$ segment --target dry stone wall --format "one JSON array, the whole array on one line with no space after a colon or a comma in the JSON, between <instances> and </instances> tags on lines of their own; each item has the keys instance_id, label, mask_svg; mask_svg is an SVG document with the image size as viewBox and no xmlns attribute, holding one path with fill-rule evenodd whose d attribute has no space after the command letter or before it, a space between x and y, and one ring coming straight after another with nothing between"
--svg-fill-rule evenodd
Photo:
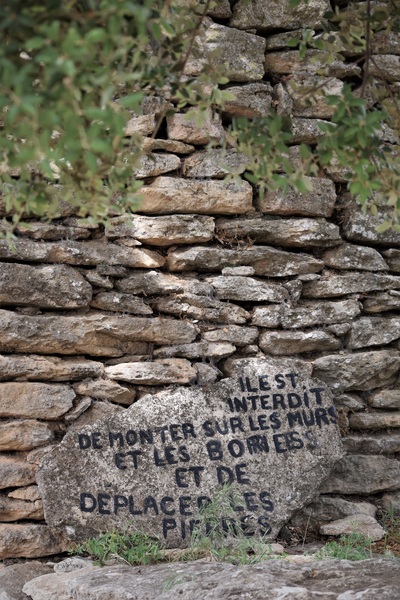
<instances>
[{"instance_id":1,"label":"dry stone wall","mask_svg":"<svg viewBox=\"0 0 400 600\"><path fill-rule=\"evenodd\" d=\"M359 513L373 515L378 502L400 511L400 233L377 233L375 227L386 215L368 216L342 192L343 174L334 166L313 181L313 191L305 194L270 192L261 203L254 188L243 179L241 184L223 181L226 173L245 170L244 159L232 150L225 154L217 147L226 136L224 126L234 115L261 116L273 107L292 118L295 144L316 141L318 119L330 119L332 109L321 100L308 106L300 90L311 81L338 93L346 79L359 77L363 67L356 59L331 63L329 77L318 75L311 49L302 61L286 44L295 29L305 26L318 29L329 2L316 0L292 10L286 1L239 0L232 8L227 0L217 1L200 33L204 60L216 60L210 52L219 47L234 99L226 103L223 115L213 115L200 127L180 114L169 117L160 139L151 138L159 111L168 98L144 103L144 115L133 117L126 127L127 136L139 131L145 138L146 155L135 175L145 181L142 204L138 215L112 215L106 228L81 225L70 207L61 203L59 218L50 224L27 219L29 225L17 226L15 243L0 242L0 558L41 556L65 550L67 542L61 533L47 526L34 476L41 459L69 431L122 412L146 394L183 387L207 386L234 373L239 360L295 357L313 377L328 385L334 396L347 455L338 462L319 499L295 517L294 524L311 519L318 526ZM400 84L399 39L393 35L375 44L376 85L382 87L382 72L394 88ZM196 75L203 64L194 60L187 63L187 75ZM396 144L394 133L383 127L381 140ZM210 140L216 145L210 153L204 148Z\"/></svg>"}]
</instances>

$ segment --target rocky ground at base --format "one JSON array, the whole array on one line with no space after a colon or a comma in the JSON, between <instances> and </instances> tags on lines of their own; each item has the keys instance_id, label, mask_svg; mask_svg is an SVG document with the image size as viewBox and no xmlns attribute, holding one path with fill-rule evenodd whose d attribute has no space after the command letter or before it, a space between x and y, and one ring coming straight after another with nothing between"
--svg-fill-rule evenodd
<instances>
[{"instance_id":1,"label":"rocky ground at base","mask_svg":"<svg viewBox=\"0 0 400 600\"><path fill-rule=\"evenodd\" d=\"M399 599L400 579L400 560L393 558L377 558L354 562L346 560L319 560L304 554L242 566L201 560L190 562L174 562L136 567L117 564L101 567L93 565L91 561L73 557L54 564L36 561L22 562L0 568L0 600L171 600L177 597L193 600L225 600L229 599L274 600L321 600L373 600L380 598L387 600Z\"/></svg>"}]
</instances>

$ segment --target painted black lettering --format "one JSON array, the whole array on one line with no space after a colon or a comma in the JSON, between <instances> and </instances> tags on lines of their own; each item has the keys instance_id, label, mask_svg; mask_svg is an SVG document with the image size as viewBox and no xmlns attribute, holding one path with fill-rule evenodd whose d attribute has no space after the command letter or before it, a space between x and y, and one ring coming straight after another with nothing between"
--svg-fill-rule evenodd
<instances>
[{"instance_id":1,"label":"painted black lettering","mask_svg":"<svg viewBox=\"0 0 400 600\"><path fill-rule=\"evenodd\" d=\"M253 410L256 410L257 408L257 402L259 399L259 395L251 395L253 396L248 396L247 398L250 403Z\"/></svg>"},{"instance_id":2,"label":"painted black lettering","mask_svg":"<svg viewBox=\"0 0 400 600\"><path fill-rule=\"evenodd\" d=\"M279 406L283 409L287 409L287 407L285 403L284 395L280 394L273 394L272 397L273 405L273 409L275 410L279 408Z\"/></svg>"},{"instance_id":3,"label":"painted black lettering","mask_svg":"<svg viewBox=\"0 0 400 600\"><path fill-rule=\"evenodd\" d=\"M180 434L179 436L180 426L179 424L170 424L169 428L170 434L172 441L178 441L182 439L182 437Z\"/></svg>"},{"instance_id":4,"label":"painted black lettering","mask_svg":"<svg viewBox=\"0 0 400 600\"><path fill-rule=\"evenodd\" d=\"M261 414L260 416L259 414L257 419L260 430L265 431L263 430L267 430L271 427L267 424L267 415Z\"/></svg>"},{"instance_id":5,"label":"painted black lettering","mask_svg":"<svg viewBox=\"0 0 400 600\"><path fill-rule=\"evenodd\" d=\"M115 495L114 498L114 514L117 515L120 508L126 508L128 505L128 498L122 495Z\"/></svg>"},{"instance_id":6,"label":"painted black lettering","mask_svg":"<svg viewBox=\"0 0 400 600\"><path fill-rule=\"evenodd\" d=\"M273 440L275 447L277 453L283 453L287 451L287 448L283 445L285 440L285 435L283 434L277 434L273 435Z\"/></svg>"},{"instance_id":7,"label":"painted black lettering","mask_svg":"<svg viewBox=\"0 0 400 600\"><path fill-rule=\"evenodd\" d=\"M328 413L331 418L330 417L330 422L334 424L336 424L338 419L338 415L335 407L334 406L330 406L328 409Z\"/></svg>"},{"instance_id":8,"label":"painted black lettering","mask_svg":"<svg viewBox=\"0 0 400 600\"><path fill-rule=\"evenodd\" d=\"M266 491L264 491L259 494L259 499L262 505L263 509L267 512L272 512L274 509L274 505L270 498L270 493Z\"/></svg>"},{"instance_id":9,"label":"painted black lettering","mask_svg":"<svg viewBox=\"0 0 400 600\"><path fill-rule=\"evenodd\" d=\"M301 426L303 425L302 416L300 411L296 411L298 412L291 412L287 413L287 419L289 427L293 427L297 425L296 424Z\"/></svg>"},{"instance_id":10,"label":"painted black lettering","mask_svg":"<svg viewBox=\"0 0 400 600\"><path fill-rule=\"evenodd\" d=\"M109 444L111 448L114 447L114 442L118 442L119 447L123 447L124 445L124 440L121 432L115 433L114 433L110 431L109 434Z\"/></svg>"},{"instance_id":11,"label":"painted black lettering","mask_svg":"<svg viewBox=\"0 0 400 600\"><path fill-rule=\"evenodd\" d=\"M276 374L274 379L277 384L277 388L279 389L283 389L286 387L286 383L283 374Z\"/></svg>"},{"instance_id":12,"label":"painted black lettering","mask_svg":"<svg viewBox=\"0 0 400 600\"><path fill-rule=\"evenodd\" d=\"M194 425L191 423L183 423L182 426L182 432L185 440L188 439L189 436L193 438L195 438L197 437L194 430Z\"/></svg>"},{"instance_id":13,"label":"painted black lettering","mask_svg":"<svg viewBox=\"0 0 400 600\"><path fill-rule=\"evenodd\" d=\"M325 388L317 387L319 388L310 388L310 392L314 393L316 401L318 405L321 405L322 401L321 392L325 391Z\"/></svg>"},{"instance_id":14,"label":"painted black lettering","mask_svg":"<svg viewBox=\"0 0 400 600\"><path fill-rule=\"evenodd\" d=\"M257 510L259 505L253 502L254 497L258 495L254 492L252 492L248 491L250 492L245 492L243 493L243 497L244 497L247 510L252 511L254 511L253 512Z\"/></svg>"},{"instance_id":15,"label":"painted black lettering","mask_svg":"<svg viewBox=\"0 0 400 600\"><path fill-rule=\"evenodd\" d=\"M263 375L258 377L259 383L259 389L262 391L269 391L271 388L268 382L268 377L267 375Z\"/></svg>"},{"instance_id":16,"label":"painted black lettering","mask_svg":"<svg viewBox=\"0 0 400 600\"><path fill-rule=\"evenodd\" d=\"M291 383L293 388L296 388L298 373L291 372L291 373L286 374L285 376L290 379Z\"/></svg>"},{"instance_id":17,"label":"painted black lettering","mask_svg":"<svg viewBox=\"0 0 400 600\"><path fill-rule=\"evenodd\" d=\"M107 504L111 498L110 494L100 493L97 498L98 504L98 510L100 514L104 514L108 515L112 512L107 508Z\"/></svg>"},{"instance_id":18,"label":"painted black lettering","mask_svg":"<svg viewBox=\"0 0 400 600\"><path fill-rule=\"evenodd\" d=\"M241 418L239 417L233 417L231 418L230 419L230 425L232 433L235 433L236 431L237 430L244 433L244 430Z\"/></svg>"},{"instance_id":19,"label":"painted black lettering","mask_svg":"<svg viewBox=\"0 0 400 600\"><path fill-rule=\"evenodd\" d=\"M127 469L127 467L124 461L124 459L126 455L125 453L116 453L114 457L115 464L117 468L123 470Z\"/></svg>"},{"instance_id":20,"label":"painted black lettering","mask_svg":"<svg viewBox=\"0 0 400 600\"><path fill-rule=\"evenodd\" d=\"M235 466L235 468L236 478L239 484L248 484L250 483L250 479L246 477L246 470L247 464L245 463L240 463Z\"/></svg>"},{"instance_id":21,"label":"painted black lettering","mask_svg":"<svg viewBox=\"0 0 400 600\"><path fill-rule=\"evenodd\" d=\"M259 431L260 429L260 427L254 423L253 417L251 416L248 417L248 419L251 432L252 431Z\"/></svg>"},{"instance_id":22,"label":"painted black lettering","mask_svg":"<svg viewBox=\"0 0 400 600\"><path fill-rule=\"evenodd\" d=\"M159 433L161 438L161 441L164 442L166 441L166 437L165 433L169 427L166 425L161 427L156 427L154 431L157 433Z\"/></svg>"},{"instance_id":23,"label":"painted black lettering","mask_svg":"<svg viewBox=\"0 0 400 600\"><path fill-rule=\"evenodd\" d=\"M229 432L227 420L225 418L222 422L222 426L218 421L215 421L215 427L217 432L222 435L225 435Z\"/></svg>"},{"instance_id":24,"label":"painted black lettering","mask_svg":"<svg viewBox=\"0 0 400 600\"><path fill-rule=\"evenodd\" d=\"M178 462L175 457L174 455L174 451L176 451L176 447L172 446L166 446L165 449L165 455L167 462L169 465L178 464Z\"/></svg>"},{"instance_id":25,"label":"painted black lettering","mask_svg":"<svg viewBox=\"0 0 400 600\"><path fill-rule=\"evenodd\" d=\"M206 447L208 454L209 458L211 461L220 460L223 458L223 453L221 447L221 442L217 441L218 440L215 440L207 442Z\"/></svg>"},{"instance_id":26,"label":"painted black lettering","mask_svg":"<svg viewBox=\"0 0 400 600\"><path fill-rule=\"evenodd\" d=\"M296 393L289 393L287 397L288 403L289 408L294 409L294 408L298 408L302 404L302 400L300 395Z\"/></svg>"},{"instance_id":27,"label":"painted black lettering","mask_svg":"<svg viewBox=\"0 0 400 600\"><path fill-rule=\"evenodd\" d=\"M266 435L254 435L246 439L247 448L250 454L251 455L259 453L269 453L269 447Z\"/></svg>"},{"instance_id":28,"label":"painted black lettering","mask_svg":"<svg viewBox=\"0 0 400 600\"><path fill-rule=\"evenodd\" d=\"M268 404L268 400L270 397L270 395L261 395L260 398L260 405L262 410L269 410L272 408L270 404Z\"/></svg>"},{"instance_id":29,"label":"painted black lettering","mask_svg":"<svg viewBox=\"0 0 400 600\"><path fill-rule=\"evenodd\" d=\"M261 515L258 519L258 523L260 526L260 530L262 534L262 535L266 535L270 533L271 533L272 529L271 525L270 525L266 516L265 515Z\"/></svg>"},{"instance_id":30,"label":"painted black lettering","mask_svg":"<svg viewBox=\"0 0 400 600\"><path fill-rule=\"evenodd\" d=\"M131 458L132 464L133 464L135 469L139 468L138 467L138 456L142 455L142 451L138 450L133 450L135 451L128 451L126 454L126 456L130 456Z\"/></svg>"},{"instance_id":31,"label":"painted black lettering","mask_svg":"<svg viewBox=\"0 0 400 600\"><path fill-rule=\"evenodd\" d=\"M126 443L127 441L128 446L132 446L136 444L137 442L137 435L136 431L132 430L128 430L126 433L125 437Z\"/></svg>"},{"instance_id":32,"label":"painted black lettering","mask_svg":"<svg viewBox=\"0 0 400 600\"><path fill-rule=\"evenodd\" d=\"M245 397L243 395L241 400L235 396L233 400L236 412L241 412L239 411L247 412L248 408L247 402Z\"/></svg>"},{"instance_id":33,"label":"painted black lettering","mask_svg":"<svg viewBox=\"0 0 400 600\"><path fill-rule=\"evenodd\" d=\"M245 449L243 442L237 439L233 439L227 444L228 451L232 457L237 458L238 458L244 455Z\"/></svg>"},{"instance_id":34,"label":"painted black lettering","mask_svg":"<svg viewBox=\"0 0 400 600\"><path fill-rule=\"evenodd\" d=\"M180 446L178 449L178 457L180 461L185 463L190 461L190 456L186 448L186 446Z\"/></svg>"},{"instance_id":35,"label":"painted black lettering","mask_svg":"<svg viewBox=\"0 0 400 600\"><path fill-rule=\"evenodd\" d=\"M327 416L327 412L325 408L320 407L315 410L315 417L317 426L322 427L322 423L329 425L329 421Z\"/></svg>"},{"instance_id":36,"label":"painted black lettering","mask_svg":"<svg viewBox=\"0 0 400 600\"><path fill-rule=\"evenodd\" d=\"M80 510L83 512L92 512L96 509L97 505L97 502L96 497L89 493L81 493L80 496Z\"/></svg>"},{"instance_id":37,"label":"painted black lettering","mask_svg":"<svg viewBox=\"0 0 400 600\"><path fill-rule=\"evenodd\" d=\"M155 515L158 515L159 513L158 507L155 498L151 496L147 496L144 501L143 514L145 515L147 514L149 510L153 510Z\"/></svg>"},{"instance_id":38,"label":"painted black lettering","mask_svg":"<svg viewBox=\"0 0 400 600\"><path fill-rule=\"evenodd\" d=\"M192 516L193 512L189 510L191 499L191 497L187 496L183 496L179 497L179 511L182 516Z\"/></svg>"},{"instance_id":39,"label":"painted black lettering","mask_svg":"<svg viewBox=\"0 0 400 600\"><path fill-rule=\"evenodd\" d=\"M289 451L291 450L300 449L304 447L304 444L299 435L297 431L293 431L286 434L286 436L287 446Z\"/></svg>"},{"instance_id":40,"label":"painted black lettering","mask_svg":"<svg viewBox=\"0 0 400 600\"><path fill-rule=\"evenodd\" d=\"M173 503L174 499L171 497L166 496L161 499L160 504L161 511L166 515L168 516L172 516L175 514L176 510L173 508L168 508L167 504L169 503Z\"/></svg>"},{"instance_id":41,"label":"painted black lettering","mask_svg":"<svg viewBox=\"0 0 400 600\"><path fill-rule=\"evenodd\" d=\"M196 487L200 487L201 479L200 473L205 470L205 467L201 466L193 466L188 468L188 471L193 473L193 477Z\"/></svg>"},{"instance_id":42,"label":"painted black lettering","mask_svg":"<svg viewBox=\"0 0 400 600\"><path fill-rule=\"evenodd\" d=\"M153 434L150 428L147 430L140 430L139 432L140 444L143 445L146 443L151 444L154 442Z\"/></svg>"},{"instance_id":43,"label":"painted black lettering","mask_svg":"<svg viewBox=\"0 0 400 600\"><path fill-rule=\"evenodd\" d=\"M91 447L91 439L89 435L85 434L79 434L78 436L78 440L79 448L82 449L86 449Z\"/></svg>"},{"instance_id":44,"label":"painted black lettering","mask_svg":"<svg viewBox=\"0 0 400 600\"><path fill-rule=\"evenodd\" d=\"M256 392L258 391L257 387L251 387L250 377L245 377L246 388L248 392Z\"/></svg>"},{"instance_id":45,"label":"painted black lettering","mask_svg":"<svg viewBox=\"0 0 400 600\"><path fill-rule=\"evenodd\" d=\"M163 536L166 539L168 535L168 531L171 531L177 528L177 524L175 519L169 518L165 518L162 520Z\"/></svg>"},{"instance_id":46,"label":"painted black lettering","mask_svg":"<svg viewBox=\"0 0 400 600\"><path fill-rule=\"evenodd\" d=\"M276 430L280 428L281 426L281 421L279 415L279 414L274 412L273 414L272 412L269 418L269 419L271 423L271 428L274 430Z\"/></svg>"},{"instance_id":47,"label":"painted black lettering","mask_svg":"<svg viewBox=\"0 0 400 600\"><path fill-rule=\"evenodd\" d=\"M243 380L243 378L241 377L239 377L239 382L242 392L245 392L246 390Z\"/></svg>"},{"instance_id":48,"label":"painted black lettering","mask_svg":"<svg viewBox=\"0 0 400 600\"><path fill-rule=\"evenodd\" d=\"M228 485L232 484L235 479L233 470L231 468L223 466L218 466L217 469L217 475L218 483L221 485L229 484Z\"/></svg>"},{"instance_id":49,"label":"painted black lettering","mask_svg":"<svg viewBox=\"0 0 400 600\"><path fill-rule=\"evenodd\" d=\"M215 434L215 432L213 428L212 427L212 421L208 420L202 424L202 427L206 436L209 437L213 437Z\"/></svg>"},{"instance_id":50,"label":"painted black lettering","mask_svg":"<svg viewBox=\"0 0 400 600\"><path fill-rule=\"evenodd\" d=\"M200 509L204 506L206 506L210 504L212 502L210 498L206 496L199 496L197 499L197 505L198 509Z\"/></svg>"},{"instance_id":51,"label":"painted black lettering","mask_svg":"<svg viewBox=\"0 0 400 600\"><path fill-rule=\"evenodd\" d=\"M188 484L185 479L185 475L188 471L188 469L186 468L178 468L176 469L175 470L175 479L177 486L181 488L185 488L189 487Z\"/></svg>"},{"instance_id":52,"label":"painted black lettering","mask_svg":"<svg viewBox=\"0 0 400 600\"><path fill-rule=\"evenodd\" d=\"M103 446L100 442L101 433L99 432L93 432L92 435L92 444L94 449L101 449Z\"/></svg>"},{"instance_id":53,"label":"painted black lettering","mask_svg":"<svg viewBox=\"0 0 400 600\"><path fill-rule=\"evenodd\" d=\"M166 460L165 460L162 458L161 457L158 449L156 448L154 448L154 460L155 466L160 466L162 467L167 465Z\"/></svg>"},{"instance_id":54,"label":"painted black lettering","mask_svg":"<svg viewBox=\"0 0 400 600\"><path fill-rule=\"evenodd\" d=\"M314 425L315 421L315 416L313 410L309 409L308 411L304 410L302 412L302 417L304 425L308 427L310 427Z\"/></svg>"},{"instance_id":55,"label":"painted black lettering","mask_svg":"<svg viewBox=\"0 0 400 600\"><path fill-rule=\"evenodd\" d=\"M143 511L139 509L135 509L134 500L133 496L131 494L128 499L129 505L129 513L133 515L139 515L143 514Z\"/></svg>"}]
</instances>

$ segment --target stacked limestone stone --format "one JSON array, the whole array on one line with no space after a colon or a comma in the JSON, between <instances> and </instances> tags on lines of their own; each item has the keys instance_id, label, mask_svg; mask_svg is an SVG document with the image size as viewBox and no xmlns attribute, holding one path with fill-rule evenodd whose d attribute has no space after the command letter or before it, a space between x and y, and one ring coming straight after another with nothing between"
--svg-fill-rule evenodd
<instances>
[{"instance_id":1,"label":"stacked limestone stone","mask_svg":"<svg viewBox=\"0 0 400 600\"><path fill-rule=\"evenodd\" d=\"M226 183L223 178L229 170L245 171L243 159L232 150L223 156L218 146L226 136L221 117L212 117L200 128L179 114L167 119L164 139L152 139L158 114L169 98L146 102L143 116L131 118L126 133L140 132L147 137L145 146L151 158L144 158L136 176L145 180L139 215L111 217L107 228L80 226L70 206L60 206L60 218L50 224L34 222L17 228L14 247L0 241L0 451L0 557L49 555L65 549L65 540L45 524L34 476L41 458L66 432L131 405L145 393L179 385L206 385L229 374L236 357L295 356L309 364L313 376L326 382L334 392L340 415L347 454L323 489L324 497L312 507L319 524L344 517L363 509L331 494L362 495L375 501L383 498L399 509L400 467L400 386L400 235L392 232L377 234L374 227L380 218L367 217L340 192L343 175L336 167L314 179L311 193L269 193L261 205L250 183ZM204 57L217 46L235 99L225 105L224 123L234 115L263 116L273 107L293 117L294 142L314 143L317 134L316 119L329 119L332 109L322 101L307 105L298 88L318 81L334 93L340 92L345 78L358 76L363 68L355 61L332 63L326 82L320 78L310 50L303 62L285 45L296 29L305 25L317 29L328 0L314 0L294 11L286 1L238 0L232 12L227 0L218 1L202 31ZM400 42L396 36L377 42L375 60L395 91L400 84ZM202 65L195 61L187 64L187 74L196 75ZM381 139L395 144L394 132L384 127ZM217 146L209 153L204 150L209 140ZM368 503L363 511L373 515L376 509Z\"/></svg>"}]
</instances>

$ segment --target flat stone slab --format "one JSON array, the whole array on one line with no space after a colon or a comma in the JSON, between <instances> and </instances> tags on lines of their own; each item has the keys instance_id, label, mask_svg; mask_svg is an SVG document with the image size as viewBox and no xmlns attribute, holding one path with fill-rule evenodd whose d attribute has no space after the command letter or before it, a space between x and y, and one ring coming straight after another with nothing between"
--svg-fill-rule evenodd
<instances>
[{"instance_id":1,"label":"flat stone slab","mask_svg":"<svg viewBox=\"0 0 400 600\"><path fill-rule=\"evenodd\" d=\"M336 413L329 390L294 367L299 364L286 361L284 367L277 361L249 361L239 375L205 388L179 388L145 396L127 410L68 433L61 444L43 458L37 477L46 519L50 526L64 529L71 538L78 540L107 529L132 527L159 536L170 547L186 547L200 510L221 486L229 484L235 492L232 500L236 523L251 533L273 539L294 511L311 501L320 485L328 477L332 467L343 454ZM221 517L221 527L226 527L227 520Z\"/></svg>"},{"instance_id":2,"label":"flat stone slab","mask_svg":"<svg viewBox=\"0 0 400 600\"><path fill-rule=\"evenodd\" d=\"M331 560L318 561L308 557L291 557L291 560L268 560L258 564L240 566L224 563L198 561L185 563L171 563L134 567L115 565L102 568L96 567L81 569L68 573L56 573L36 578L25 585L22 590L33 600L84 598L88 600L115 600L139 598L149 600L175 600L179 598L195 600L224 600L243 597L255 600L307 600L313 598L321 598L329 600L342 600L351 599L374 600L381 598L387 600L398 600L398 592L400 585L400 562L392 559L372 559L363 561Z\"/></svg>"}]
</instances>

